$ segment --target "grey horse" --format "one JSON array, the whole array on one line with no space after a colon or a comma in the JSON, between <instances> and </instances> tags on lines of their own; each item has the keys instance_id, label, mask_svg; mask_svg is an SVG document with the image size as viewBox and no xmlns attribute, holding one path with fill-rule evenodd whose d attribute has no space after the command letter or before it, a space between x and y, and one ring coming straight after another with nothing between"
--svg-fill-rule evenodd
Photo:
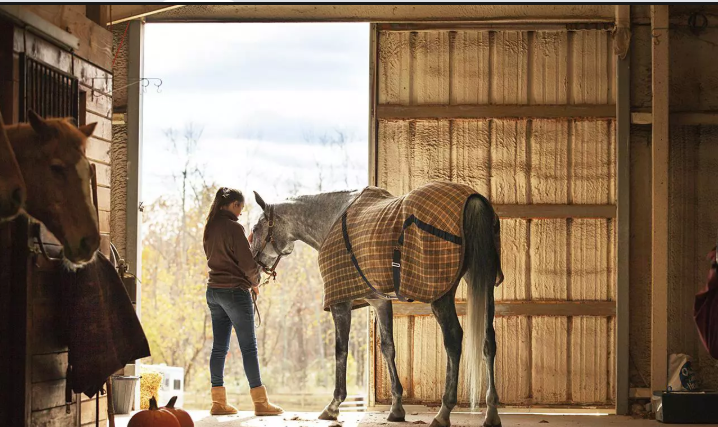
<instances>
[{"instance_id":1,"label":"grey horse","mask_svg":"<svg viewBox=\"0 0 718 427\"><path fill-rule=\"evenodd\" d=\"M496 427L501 425L497 407L499 400L494 381L494 362L496 351L495 331L493 326L494 310L494 286L504 281L500 266L500 238L499 221L491 205L482 197L473 196L467 202L464 211L465 260L466 272L464 276L468 283L467 344L468 378L472 407L478 403L482 383L481 360L482 352L488 376L486 400L487 406L484 426ZM256 260L272 273L280 258L292 253L295 241L299 240L319 251L331 228L359 195L361 191L342 191L295 197L278 204L269 205L255 192L255 200L264 211L253 228L252 250ZM458 285L453 290L431 304L432 310L442 330L447 358L445 389L440 410L432 422L431 427L450 427L450 414L457 402L459 368L462 350L463 331L456 312L455 296ZM405 411L402 404L403 389L396 370L393 331L393 309L391 301L378 297L366 300L376 311L381 339L381 350L391 378L392 404L388 422L405 422ZM324 420L336 420L339 414L339 406L347 398L346 374L352 302L333 304L330 309L335 325L336 351L336 371L334 398L318 418Z\"/></svg>"}]
</instances>

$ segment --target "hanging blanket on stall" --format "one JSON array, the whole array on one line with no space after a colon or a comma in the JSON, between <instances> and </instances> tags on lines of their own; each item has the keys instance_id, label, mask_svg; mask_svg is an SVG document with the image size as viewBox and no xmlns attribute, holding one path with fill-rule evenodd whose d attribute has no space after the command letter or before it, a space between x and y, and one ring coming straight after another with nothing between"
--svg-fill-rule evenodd
<instances>
[{"instance_id":1,"label":"hanging blanket on stall","mask_svg":"<svg viewBox=\"0 0 718 427\"><path fill-rule=\"evenodd\" d=\"M355 300L353 309L368 305L362 299L378 293L404 300L429 303L438 299L455 286L463 274L464 240L463 216L466 203L470 197L479 194L469 186L448 182L436 182L422 186L401 197L395 197L385 190L374 187L366 187L333 226L319 253L319 265L324 285L324 310L337 303Z\"/></svg>"},{"instance_id":2,"label":"hanging blanket on stall","mask_svg":"<svg viewBox=\"0 0 718 427\"><path fill-rule=\"evenodd\" d=\"M150 356L150 349L145 335L129 296L115 267L102 253L98 252L94 261L75 271L62 271L61 278L65 300L65 311L69 321L69 351L68 360L70 368L68 374L68 386L76 393L84 393L90 397L96 395L108 378L127 364L139 359Z\"/></svg>"},{"instance_id":3,"label":"hanging blanket on stall","mask_svg":"<svg viewBox=\"0 0 718 427\"><path fill-rule=\"evenodd\" d=\"M696 295L694 305L694 318L702 341L705 347L714 359L718 359L718 264L716 261L716 249L714 248L707 258L711 263L711 267L706 286Z\"/></svg>"}]
</instances>

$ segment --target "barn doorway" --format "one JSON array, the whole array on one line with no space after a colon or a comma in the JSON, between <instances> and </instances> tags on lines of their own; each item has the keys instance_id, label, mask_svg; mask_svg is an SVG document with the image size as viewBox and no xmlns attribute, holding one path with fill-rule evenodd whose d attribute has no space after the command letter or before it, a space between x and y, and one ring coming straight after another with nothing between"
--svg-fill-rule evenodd
<instances>
[{"instance_id":1,"label":"barn doorway","mask_svg":"<svg viewBox=\"0 0 718 427\"><path fill-rule=\"evenodd\" d=\"M242 190L247 199L246 210L240 221L248 231L260 213L251 192L258 191L266 200L279 201L294 195L364 187L368 184L369 62L370 24L146 24L144 30L144 75L147 79L143 96L142 199L143 205L141 318L154 355L141 370L166 372L160 396L181 394L183 408L203 410L211 406L208 363L212 342L211 321L205 300L206 262L202 247L203 222L218 186L229 186ZM263 319L257 333L262 378L275 402L288 411L321 411L334 388L334 330L331 315L321 310L322 286L314 250L299 243L292 256L283 261L276 281L263 288L258 304ZM348 374L349 398L346 409L366 402L368 369L368 310L354 312ZM247 402L249 392L237 340L233 337L225 368L225 384L232 402Z\"/></svg>"}]
</instances>

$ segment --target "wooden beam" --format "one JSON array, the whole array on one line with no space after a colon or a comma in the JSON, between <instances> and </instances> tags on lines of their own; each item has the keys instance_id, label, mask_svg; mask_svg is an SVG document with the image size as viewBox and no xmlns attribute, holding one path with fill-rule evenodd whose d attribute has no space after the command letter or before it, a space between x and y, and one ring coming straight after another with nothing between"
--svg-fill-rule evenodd
<instances>
[{"instance_id":1,"label":"wooden beam","mask_svg":"<svg viewBox=\"0 0 718 427\"><path fill-rule=\"evenodd\" d=\"M651 5L652 53L652 155L652 288L651 349L651 390L666 390L667 380L667 368L668 350L667 346L668 324L668 215L669 193L669 32L669 5Z\"/></svg>"},{"instance_id":2,"label":"wooden beam","mask_svg":"<svg viewBox=\"0 0 718 427\"><path fill-rule=\"evenodd\" d=\"M631 123L641 125L650 125L652 122L652 112L631 112Z\"/></svg>"},{"instance_id":3,"label":"wooden beam","mask_svg":"<svg viewBox=\"0 0 718 427\"><path fill-rule=\"evenodd\" d=\"M94 22L99 25L105 27L110 20L109 12L110 8L110 5L98 4L91 4L86 4L86 16Z\"/></svg>"},{"instance_id":4,"label":"wooden beam","mask_svg":"<svg viewBox=\"0 0 718 427\"><path fill-rule=\"evenodd\" d=\"M30 11L25 6L17 5L6 5L4 4L0 6L0 15L3 15L24 26L30 31L42 36L47 37L65 47L72 50L78 50L81 41L75 36L61 29L52 23Z\"/></svg>"},{"instance_id":5,"label":"wooden beam","mask_svg":"<svg viewBox=\"0 0 718 427\"><path fill-rule=\"evenodd\" d=\"M495 315L500 317L517 316L557 316L561 317L582 316L613 317L616 313L616 303L609 301L521 301L511 302L505 301L495 303ZM393 312L395 316L428 316L433 314L430 304L393 302ZM456 302L457 314L462 315L466 314L467 308L467 302Z\"/></svg>"},{"instance_id":6,"label":"wooden beam","mask_svg":"<svg viewBox=\"0 0 718 427\"><path fill-rule=\"evenodd\" d=\"M112 66L112 36L110 32L87 17L84 12L76 6L66 5L49 5L27 4L23 7L31 12L36 14L61 29L65 30L79 39L78 47L73 49L76 55L109 72Z\"/></svg>"},{"instance_id":7,"label":"wooden beam","mask_svg":"<svg viewBox=\"0 0 718 427\"><path fill-rule=\"evenodd\" d=\"M109 12L109 21L106 22L107 25L112 25L128 21L147 17L154 14L165 12L183 7L186 5L159 5L123 4L111 5Z\"/></svg>"},{"instance_id":8,"label":"wooden beam","mask_svg":"<svg viewBox=\"0 0 718 427\"><path fill-rule=\"evenodd\" d=\"M374 23L457 22L476 21L500 23L519 22L602 22L614 19L614 5L546 5L530 4L526 5L510 4L499 5L489 4L463 4L459 5L433 4L414 5L410 4L344 4L340 7L327 4L265 4L261 6L237 3L193 5L148 16L148 22L370 22Z\"/></svg>"},{"instance_id":9,"label":"wooden beam","mask_svg":"<svg viewBox=\"0 0 718 427\"><path fill-rule=\"evenodd\" d=\"M628 51L630 44L630 5L617 5L617 19L623 28L623 36L618 37L623 41L616 41L616 82L617 102L616 115L617 119L616 132L617 155L617 240L615 253L617 300L616 334L614 343L615 359L616 411L618 415L629 414L629 398L630 376L629 372L630 322L629 316L630 258L630 141L631 115L630 86L630 58Z\"/></svg>"},{"instance_id":10,"label":"wooden beam","mask_svg":"<svg viewBox=\"0 0 718 427\"><path fill-rule=\"evenodd\" d=\"M370 93L369 136L369 157L368 161L369 177L368 181L370 185L379 186L378 182L378 119L377 121L378 89L379 85L378 80L379 72L378 68L379 62L379 36L376 24L370 24L370 31L369 61L370 69L370 85L369 89Z\"/></svg>"},{"instance_id":11,"label":"wooden beam","mask_svg":"<svg viewBox=\"0 0 718 427\"><path fill-rule=\"evenodd\" d=\"M604 105L410 105L412 106L384 104L377 107L378 119L389 120L432 119L527 119L531 118L568 119L574 118L613 119L616 114L616 106L608 104Z\"/></svg>"},{"instance_id":12,"label":"wooden beam","mask_svg":"<svg viewBox=\"0 0 718 427\"><path fill-rule=\"evenodd\" d=\"M682 111L678 112L670 112L670 125L679 126L699 126L703 125L708 126L714 126L718 125L718 111ZM652 114L651 112L631 112L631 123L641 125L649 125L653 123Z\"/></svg>"},{"instance_id":13,"label":"wooden beam","mask_svg":"<svg viewBox=\"0 0 718 427\"><path fill-rule=\"evenodd\" d=\"M128 101L126 117L127 133L127 184L126 207L126 259L129 265L129 272L141 278L141 228L142 220L139 206L142 199L141 173L142 155L142 115L143 101L141 85L132 85L127 88L128 94ZM143 73L143 53L144 23L139 21L131 21L129 24L127 44L128 52L128 81L139 81ZM138 302L138 313L141 309L140 285L137 290L138 296L129 296Z\"/></svg>"},{"instance_id":14,"label":"wooden beam","mask_svg":"<svg viewBox=\"0 0 718 427\"><path fill-rule=\"evenodd\" d=\"M718 125L718 111L703 111L701 112L674 112L670 113L670 124L680 126L689 126L702 125L713 126Z\"/></svg>"},{"instance_id":15,"label":"wooden beam","mask_svg":"<svg viewBox=\"0 0 718 427\"><path fill-rule=\"evenodd\" d=\"M557 219L580 218L616 218L616 205L564 205L558 204L554 205L546 204L517 204L515 205L494 205L494 208L499 217L504 218L541 219Z\"/></svg>"},{"instance_id":16,"label":"wooden beam","mask_svg":"<svg viewBox=\"0 0 718 427\"><path fill-rule=\"evenodd\" d=\"M649 388L630 388L629 393L629 397L633 399L650 399L652 396L651 389Z\"/></svg>"},{"instance_id":17,"label":"wooden beam","mask_svg":"<svg viewBox=\"0 0 718 427\"><path fill-rule=\"evenodd\" d=\"M585 20L582 22L576 22L571 20L539 21L528 19L524 21L518 20L513 20L503 23L499 21L485 22L481 21L471 22L417 23L389 23L377 24L380 31L401 32L442 31L458 31L462 30L477 31L566 31L595 30L612 31L615 27L613 19L603 20Z\"/></svg>"}]
</instances>

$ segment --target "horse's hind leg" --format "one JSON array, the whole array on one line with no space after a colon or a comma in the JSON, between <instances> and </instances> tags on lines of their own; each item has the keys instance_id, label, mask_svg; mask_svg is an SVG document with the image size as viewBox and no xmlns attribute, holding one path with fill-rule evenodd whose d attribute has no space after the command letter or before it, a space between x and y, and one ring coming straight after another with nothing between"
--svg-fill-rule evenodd
<instances>
[{"instance_id":1,"label":"horse's hind leg","mask_svg":"<svg viewBox=\"0 0 718 427\"><path fill-rule=\"evenodd\" d=\"M392 390L392 406L388 421L395 422L401 422L405 421L405 412L402 403L403 388L399 379L395 363L395 348L393 334L393 310L391 301L385 300L368 300L371 306L376 310L379 322L381 341L381 349L391 378Z\"/></svg>"},{"instance_id":2,"label":"horse's hind leg","mask_svg":"<svg viewBox=\"0 0 718 427\"><path fill-rule=\"evenodd\" d=\"M347 396L346 378L349 337L351 322L351 314L352 302L336 304L330 307L335 325L336 344L335 349L336 371L334 397L331 403L327 406L319 417L319 419L326 420L337 420L339 413L339 407Z\"/></svg>"},{"instance_id":3,"label":"horse's hind leg","mask_svg":"<svg viewBox=\"0 0 718 427\"><path fill-rule=\"evenodd\" d=\"M498 413L497 406L499 402L499 397L495 387L494 368L494 363L496 352L496 345L495 332L493 324L495 310L494 301L494 287L490 286L487 289L487 304L485 325L486 327L484 349L484 359L487 371L488 384L486 397L487 409L484 426L489 427L501 427L501 422Z\"/></svg>"},{"instance_id":4,"label":"horse's hind leg","mask_svg":"<svg viewBox=\"0 0 718 427\"><path fill-rule=\"evenodd\" d=\"M442 400L442 406L439 412L432 422L431 427L445 427L450 426L450 413L456 405L457 401L459 370L462 347L463 332L456 311L454 297L454 292L450 292L432 304L432 310L441 328L443 335L445 348L447 355L447 367L445 385L445 391Z\"/></svg>"}]
</instances>

